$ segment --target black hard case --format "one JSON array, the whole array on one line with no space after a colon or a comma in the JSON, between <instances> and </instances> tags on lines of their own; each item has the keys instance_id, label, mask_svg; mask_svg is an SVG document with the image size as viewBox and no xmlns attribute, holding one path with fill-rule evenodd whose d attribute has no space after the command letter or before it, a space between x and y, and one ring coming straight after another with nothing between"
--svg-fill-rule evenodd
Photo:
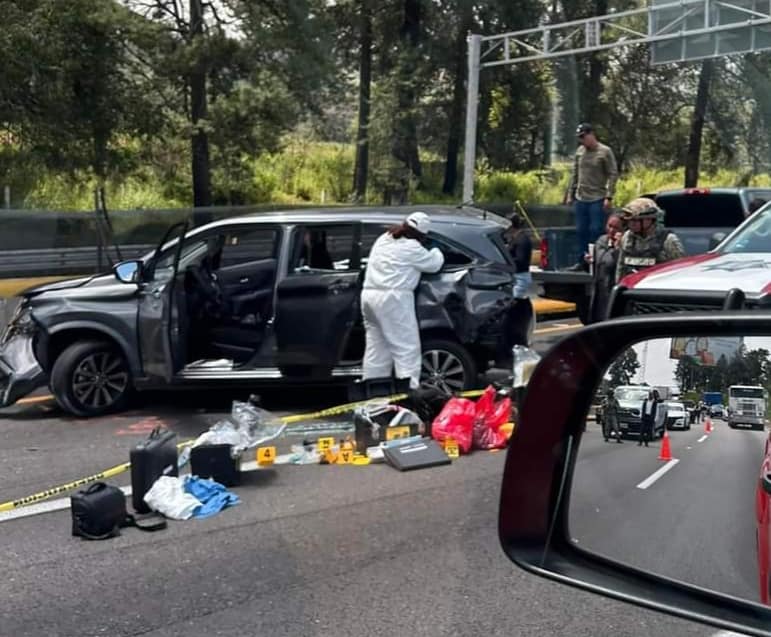
<instances>
[{"instance_id":1,"label":"black hard case","mask_svg":"<svg viewBox=\"0 0 771 637\"><path fill-rule=\"evenodd\" d=\"M233 486L240 483L240 458L233 458L231 454L231 445L225 444L199 445L192 448L190 457L191 469L191 474L203 478L210 478L225 486Z\"/></svg>"},{"instance_id":2,"label":"black hard case","mask_svg":"<svg viewBox=\"0 0 771 637\"><path fill-rule=\"evenodd\" d=\"M157 428L150 435L146 440L136 445L130 452L132 495L132 502L134 510L139 513L147 513L151 510L144 501L143 497L159 477L164 475L171 476L178 476L178 455L176 443L177 436L174 432Z\"/></svg>"}]
</instances>

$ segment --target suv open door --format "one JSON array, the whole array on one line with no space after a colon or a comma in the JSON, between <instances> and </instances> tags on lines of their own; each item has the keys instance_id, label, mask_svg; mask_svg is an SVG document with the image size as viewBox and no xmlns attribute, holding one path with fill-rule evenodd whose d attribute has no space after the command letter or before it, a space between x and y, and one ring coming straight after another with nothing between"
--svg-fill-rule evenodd
<instances>
[{"instance_id":1,"label":"suv open door","mask_svg":"<svg viewBox=\"0 0 771 637\"><path fill-rule=\"evenodd\" d=\"M181 222L169 228L143 272L139 290L138 313L138 339L145 380L151 384L164 384L170 382L184 359L184 335L182 327L184 308L184 289L177 283L177 274L187 228L187 222ZM162 247L177 238L177 243L163 254Z\"/></svg>"},{"instance_id":2,"label":"suv open door","mask_svg":"<svg viewBox=\"0 0 771 637\"><path fill-rule=\"evenodd\" d=\"M323 225L323 243L315 246L317 250L323 250L325 254L321 267L298 265L304 238L319 231L314 227L296 229L294 254L290 260L289 274L278 284L275 326L276 342L276 364L284 375L299 376L328 377L332 369L342 358L351 333L359 318L361 278L359 252L360 224L355 224Z\"/></svg>"}]
</instances>

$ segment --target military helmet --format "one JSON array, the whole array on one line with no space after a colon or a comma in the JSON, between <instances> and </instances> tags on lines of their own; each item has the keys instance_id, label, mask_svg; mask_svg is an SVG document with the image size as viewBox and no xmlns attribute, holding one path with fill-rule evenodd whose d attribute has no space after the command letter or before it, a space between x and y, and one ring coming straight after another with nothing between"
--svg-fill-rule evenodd
<instances>
[{"instance_id":1,"label":"military helmet","mask_svg":"<svg viewBox=\"0 0 771 637\"><path fill-rule=\"evenodd\" d=\"M657 205L653 199L643 197L639 197L630 202L622 208L622 214L626 220L649 218L657 219L662 211Z\"/></svg>"}]
</instances>

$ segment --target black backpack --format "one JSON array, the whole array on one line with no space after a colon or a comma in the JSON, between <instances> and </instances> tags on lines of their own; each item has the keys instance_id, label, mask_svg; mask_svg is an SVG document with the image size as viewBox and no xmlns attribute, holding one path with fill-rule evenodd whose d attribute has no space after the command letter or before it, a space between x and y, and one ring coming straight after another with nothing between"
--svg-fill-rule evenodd
<instances>
[{"instance_id":1,"label":"black backpack","mask_svg":"<svg viewBox=\"0 0 771 637\"><path fill-rule=\"evenodd\" d=\"M138 525L136 518L127 512L126 505L126 497L120 488L101 482L96 482L84 489L78 491L71 496L72 535L91 540L97 540L106 539L120 535L120 529L126 527L133 526L145 531L151 532L166 528L167 522L163 520L157 523L145 526Z\"/></svg>"}]
</instances>

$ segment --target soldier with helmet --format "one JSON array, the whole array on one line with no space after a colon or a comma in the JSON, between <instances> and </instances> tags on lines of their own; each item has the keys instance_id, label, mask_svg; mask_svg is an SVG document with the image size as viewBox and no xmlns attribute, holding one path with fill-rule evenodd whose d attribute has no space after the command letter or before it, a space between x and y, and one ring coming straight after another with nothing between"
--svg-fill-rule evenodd
<instances>
[{"instance_id":1,"label":"soldier with helmet","mask_svg":"<svg viewBox=\"0 0 771 637\"><path fill-rule=\"evenodd\" d=\"M637 198L621 209L628 228L621 240L616 275L616 283L627 275L657 264L673 260L686 255L679 237L672 232L658 225L658 217L664 213L651 198Z\"/></svg>"}]
</instances>

